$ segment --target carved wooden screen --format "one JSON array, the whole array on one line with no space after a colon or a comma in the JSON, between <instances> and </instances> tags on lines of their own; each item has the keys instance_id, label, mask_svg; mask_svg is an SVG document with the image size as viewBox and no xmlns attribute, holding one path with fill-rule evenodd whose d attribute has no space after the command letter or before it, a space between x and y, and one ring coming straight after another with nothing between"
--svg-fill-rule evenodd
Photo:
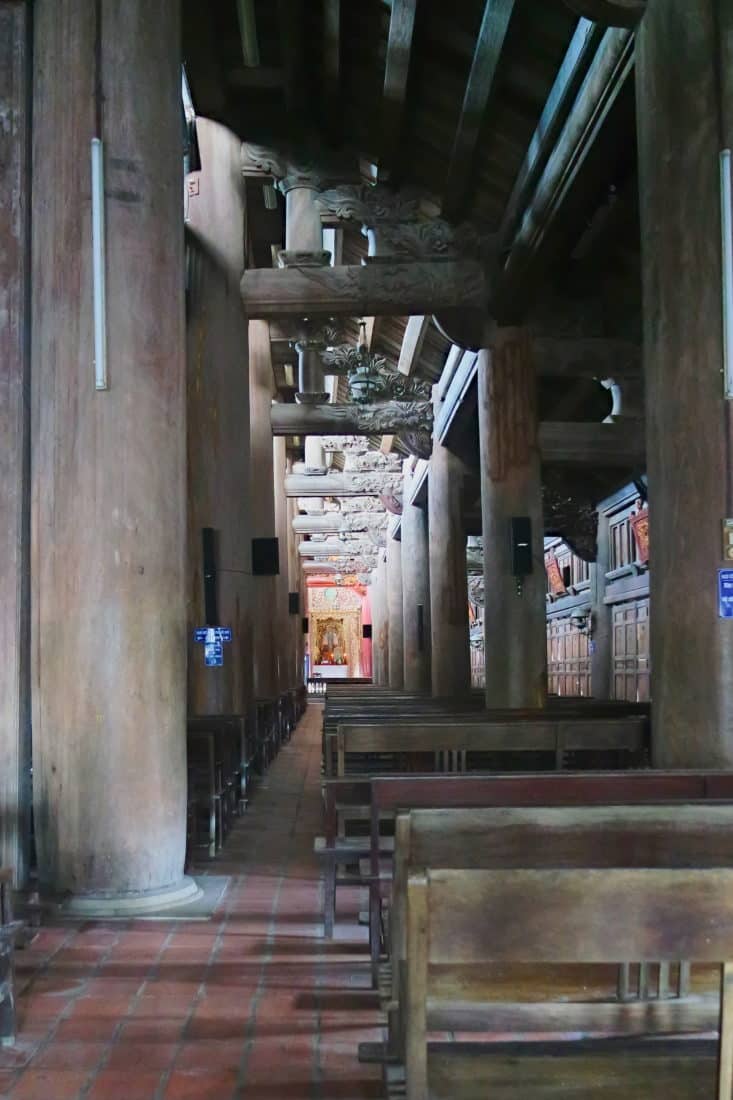
<instances>
[{"instance_id":1,"label":"carved wooden screen","mask_svg":"<svg viewBox=\"0 0 733 1100\"><path fill-rule=\"evenodd\" d=\"M548 689L550 693L563 696L589 696L591 692L591 674L589 644L588 636L580 632L568 617L549 620L547 626L548 662Z\"/></svg>"},{"instance_id":2,"label":"carved wooden screen","mask_svg":"<svg viewBox=\"0 0 733 1100\"><path fill-rule=\"evenodd\" d=\"M649 598L615 605L612 610L613 622L613 698L635 702L649 700L650 695L649 626Z\"/></svg>"}]
</instances>

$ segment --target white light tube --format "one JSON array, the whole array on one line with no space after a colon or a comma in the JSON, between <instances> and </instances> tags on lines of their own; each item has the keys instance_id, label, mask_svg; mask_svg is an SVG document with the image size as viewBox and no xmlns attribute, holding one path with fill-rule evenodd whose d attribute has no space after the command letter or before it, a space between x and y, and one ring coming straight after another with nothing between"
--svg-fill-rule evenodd
<instances>
[{"instance_id":1,"label":"white light tube","mask_svg":"<svg viewBox=\"0 0 733 1100\"><path fill-rule=\"evenodd\" d=\"M720 154L721 218L722 244L722 289L723 311L723 359L724 393L726 399L733 399L733 183L731 173L731 149L725 149Z\"/></svg>"},{"instance_id":2,"label":"white light tube","mask_svg":"<svg viewBox=\"0 0 733 1100\"><path fill-rule=\"evenodd\" d=\"M99 391L108 390L107 367L106 297L105 201L104 190L104 158L102 141L97 137L91 139L91 175L93 286L94 346L95 389Z\"/></svg>"}]
</instances>

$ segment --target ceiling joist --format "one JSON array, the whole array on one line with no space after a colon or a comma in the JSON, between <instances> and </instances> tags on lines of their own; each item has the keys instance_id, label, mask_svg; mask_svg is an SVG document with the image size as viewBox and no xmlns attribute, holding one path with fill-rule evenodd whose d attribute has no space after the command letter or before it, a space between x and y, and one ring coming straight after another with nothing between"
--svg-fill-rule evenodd
<instances>
[{"instance_id":1,"label":"ceiling joist","mask_svg":"<svg viewBox=\"0 0 733 1100\"><path fill-rule=\"evenodd\" d=\"M448 170L442 205L444 215L449 218L457 216L462 210L470 180L482 123L491 94L511 17L515 6L515 0L486 0L481 27L476 45Z\"/></svg>"},{"instance_id":2,"label":"ceiling joist","mask_svg":"<svg viewBox=\"0 0 733 1100\"><path fill-rule=\"evenodd\" d=\"M417 4L417 0L392 0L381 115L381 125L379 137L379 154L378 177L382 182L394 175L403 125Z\"/></svg>"}]
</instances>

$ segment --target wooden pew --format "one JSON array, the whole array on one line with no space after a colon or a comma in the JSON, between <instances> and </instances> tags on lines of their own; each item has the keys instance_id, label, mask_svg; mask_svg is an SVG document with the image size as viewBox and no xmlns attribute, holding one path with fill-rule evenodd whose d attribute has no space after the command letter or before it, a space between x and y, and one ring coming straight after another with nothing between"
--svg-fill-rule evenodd
<instances>
[{"instance_id":1,"label":"wooden pew","mask_svg":"<svg viewBox=\"0 0 733 1100\"><path fill-rule=\"evenodd\" d=\"M596 1100L625 1097L647 1100L730 1100L733 1078L733 871L729 869L598 868L594 867L557 870L414 870L407 883L408 915L406 1094L407 1100L509 1100L591 1096ZM629 1038L582 1041L429 1045L430 1015L436 1012L450 987L460 990L461 972L481 970L488 965L609 964L625 957L670 960L683 957L721 966L720 1040L645 1040L638 1035L668 1014L669 1004L647 1005L644 1020L633 1019ZM612 1032L628 1031L624 1016L629 1006L615 1005ZM577 1029L579 1007L571 1005L565 1030ZM565 1006L552 1005L552 1018L559 1018ZM596 1007L586 1004L587 1018L592 1023Z\"/></svg>"},{"instance_id":2,"label":"wooden pew","mask_svg":"<svg viewBox=\"0 0 733 1100\"><path fill-rule=\"evenodd\" d=\"M379 956L382 897L386 887L387 897L393 896L392 922L397 931L393 936L393 947L400 945L400 957L404 958L403 894L394 895L380 871L383 855L380 851L380 830L383 822L401 811L417 809L600 805L649 804L733 799L733 773L692 771L684 772L647 771L626 772L493 775L397 775L372 778L370 785L371 804L370 845L370 934L372 961L376 981ZM410 852L399 846L394 859L401 862L393 873L402 884L406 880L405 862ZM619 992L622 997L628 994L622 984L628 972L622 972ZM441 849L436 849L432 857L438 859Z\"/></svg>"},{"instance_id":3,"label":"wooden pew","mask_svg":"<svg viewBox=\"0 0 733 1100\"><path fill-rule=\"evenodd\" d=\"M542 753L547 755L558 769L563 766L566 753L613 752L640 766L644 760L648 745L648 730L645 718L592 718L574 717L548 718L546 713L530 718L504 716L477 721L463 721L456 717L442 723L343 724L338 726L336 736L336 773L339 778L347 776L347 753L383 755L426 753ZM372 769L372 774L386 769L383 765Z\"/></svg>"},{"instance_id":4,"label":"wooden pew","mask_svg":"<svg viewBox=\"0 0 733 1100\"><path fill-rule=\"evenodd\" d=\"M392 977L393 999L389 1006L389 1049L381 1053L399 1061L405 1050L410 925L406 885L411 875L426 870L466 870L649 867L733 867L733 804L684 804L674 805L633 805L431 810L414 810L397 817L394 898L392 913ZM559 1011L548 1018L546 1013L523 1006L504 1006L498 1013L491 1002L496 975L473 971L469 977L473 992L466 1004L467 975L462 974L459 987L446 978L441 996L431 1001L429 1026L433 1030L504 1030L509 1019L524 1025L516 1030L577 1030L578 1016ZM709 1010L700 1005L688 1015L666 1007L661 975L670 973L667 958L654 955L653 962L662 959L659 998L619 1012L607 995L597 1017L588 1011L585 1030L609 1031L625 1020L632 1024L642 1016L648 1030L711 1026ZM364 1060L373 1060L380 1052L367 1044L360 1052ZM490 940L494 934L493 926L484 922L483 935ZM609 961L624 963L633 956L623 954ZM510 925L516 915L512 912L504 918ZM548 979L537 974L538 986ZM651 957L642 955L645 965Z\"/></svg>"}]
</instances>

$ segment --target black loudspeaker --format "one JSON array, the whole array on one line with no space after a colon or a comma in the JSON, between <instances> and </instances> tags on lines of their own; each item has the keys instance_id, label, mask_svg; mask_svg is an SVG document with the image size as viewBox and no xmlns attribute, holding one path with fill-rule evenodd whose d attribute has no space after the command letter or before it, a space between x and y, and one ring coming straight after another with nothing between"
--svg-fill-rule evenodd
<instances>
[{"instance_id":1,"label":"black loudspeaker","mask_svg":"<svg viewBox=\"0 0 733 1100\"><path fill-rule=\"evenodd\" d=\"M278 575L280 571L279 562L279 546L277 538L253 538L252 543L252 571L254 576L271 576Z\"/></svg>"},{"instance_id":2,"label":"black loudspeaker","mask_svg":"<svg viewBox=\"0 0 733 1100\"><path fill-rule=\"evenodd\" d=\"M300 593L296 591L297 592L289 592L288 596L289 614L294 615L300 614Z\"/></svg>"},{"instance_id":3,"label":"black loudspeaker","mask_svg":"<svg viewBox=\"0 0 733 1100\"><path fill-rule=\"evenodd\" d=\"M302 617L302 630L303 634L307 634L309 631L309 621L307 617Z\"/></svg>"},{"instance_id":4,"label":"black loudspeaker","mask_svg":"<svg viewBox=\"0 0 733 1100\"><path fill-rule=\"evenodd\" d=\"M202 548L205 626L218 626L217 577L216 573L215 530L206 526L202 531Z\"/></svg>"},{"instance_id":5,"label":"black loudspeaker","mask_svg":"<svg viewBox=\"0 0 733 1100\"><path fill-rule=\"evenodd\" d=\"M362 624L362 635L363 639L372 639L372 624Z\"/></svg>"},{"instance_id":6,"label":"black loudspeaker","mask_svg":"<svg viewBox=\"0 0 733 1100\"><path fill-rule=\"evenodd\" d=\"M531 519L527 517L512 517L510 522L511 526L511 551L512 573L514 577L522 577L530 575L533 571L532 550L532 538Z\"/></svg>"},{"instance_id":7,"label":"black loudspeaker","mask_svg":"<svg viewBox=\"0 0 733 1100\"><path fill-rule=\"evenodd\" d=\"M417 630L418 652L423 653L425 650L425 638L424 605L417 605Z\"/></svg>"}]
</instances>

